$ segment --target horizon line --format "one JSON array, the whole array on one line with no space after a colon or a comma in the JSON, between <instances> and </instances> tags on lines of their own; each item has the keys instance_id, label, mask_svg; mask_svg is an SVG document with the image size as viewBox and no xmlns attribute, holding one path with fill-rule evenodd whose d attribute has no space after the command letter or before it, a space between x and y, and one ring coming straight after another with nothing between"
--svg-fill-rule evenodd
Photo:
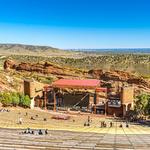
<instances>
[{"instance_id":1,"label":"horizon line","mask_svg":"<svg viewBox=\"0 0 150 150\"><path fill-rule=\"evenodd\" d=\"M0 45L17 45L32 46L46 47L58 49L62 50L60 49L65 50L108 50L113 49L111 50L116 49L123 49L124 50L128 49L132 50L137 49L150 49L150 47L122 47L118 48L120 47L116 48L118 47L106 48L61 48L50 45L45 44L47 45L37 44L33 44L29 43L31 44L23 43L17 43L13 42L15 43L11 43L7 42L9 43L5 42L7 43L0 42Z\"/></svg>"}]
</instances>

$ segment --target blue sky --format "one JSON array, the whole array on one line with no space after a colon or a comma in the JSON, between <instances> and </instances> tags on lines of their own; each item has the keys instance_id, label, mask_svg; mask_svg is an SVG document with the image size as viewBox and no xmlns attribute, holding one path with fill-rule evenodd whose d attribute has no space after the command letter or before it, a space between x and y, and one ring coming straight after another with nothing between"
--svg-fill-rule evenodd
<instances>
[{"instance_id":1,"label":"blue sky","mask_svg":"<svg viewBox=\"0 0 150 150\"><path fill-rule=\"evenodd\" d=\"M150 47L150 0L0 0L0 43L19 43L26 44L43 45L47 45L65 49L70 48L145 48Z\"/></svg>"}]
</instances>

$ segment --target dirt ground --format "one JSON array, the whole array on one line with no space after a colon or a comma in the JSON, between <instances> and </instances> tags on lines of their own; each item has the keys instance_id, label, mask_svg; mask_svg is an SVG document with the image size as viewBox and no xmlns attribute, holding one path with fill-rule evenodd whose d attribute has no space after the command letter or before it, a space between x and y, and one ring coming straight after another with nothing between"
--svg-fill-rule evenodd
<instances>
[{"instance_id":1,"label":"dirt ground","mask_svg":"<svg viewBox=\"0 0 150 150\"><path fill-rule=\"evenodd\" d=\"M60 130L72 131L81 132L92 132L101 133L118 134L150 134L150 127L133 124L129 123L129 128L126 128L126 123L124 122L120 122L116 121L112 118L109 117L105 118L104 116L89 114L82 114L74 113L66 114L70 116L70 120L60 120L52 119L52 116L59 114L59 115L62 113L55 113L51 111L44 111L40 109L30 110L32 109L24 109L19 107L15 108L13 107L9 107L11 108L4 108L9 110L9 112L0 112L0 127L3 128L26 129L25 128L39 129ZM90 126L84 126L84 123L87 123L88 117L89 115L91 121ZM102 120L106 122L107 126L106 128L101 128L101 124ZM22 124L19 124L19 118L22 118ZM113 122L113 127L110 128L110 122ZM121 125L122 123L123 127L124 128L119 128L120 123ZM43 119L46 118L46 121ZM32 117L33 119L30 118Z\"/></svg>"}]
</instances>

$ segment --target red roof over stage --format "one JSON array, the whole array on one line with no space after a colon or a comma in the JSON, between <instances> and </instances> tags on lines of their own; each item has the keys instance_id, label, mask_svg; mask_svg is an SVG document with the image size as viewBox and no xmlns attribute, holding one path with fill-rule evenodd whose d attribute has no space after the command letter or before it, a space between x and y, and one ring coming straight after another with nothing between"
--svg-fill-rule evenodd
<instances>
[{"instance_id":1,"label":"red roof over stage","mask_svg":"<svg viewBox=\"0 0 150 150\"><path fill-rule=\"evenodd\" d=\"M52 85L53 87L60 88L73 88L88 89L94 89L100 86L100 80L92 79L77 80L71 79L62 79L55 81Z\"/></svg>"}]
</instances>

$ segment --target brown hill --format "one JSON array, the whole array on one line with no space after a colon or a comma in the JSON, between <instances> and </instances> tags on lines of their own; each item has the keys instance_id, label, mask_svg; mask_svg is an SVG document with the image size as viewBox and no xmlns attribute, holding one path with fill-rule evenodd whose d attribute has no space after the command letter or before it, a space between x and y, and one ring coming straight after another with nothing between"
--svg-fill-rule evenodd
<instances>
[{"instance_id":1,"label":"brown hill","mask_svg":"<svg viewBox=\"0 0 150 150\"><path fill-rule=\"evenodd\" d=\"M70 57L68 58L73 57L73 58L76 57L80 57L81 54L82 56L82 52L78 52L65 50L61 49L48 46L40 46L32 45L16 44L0 44L0 55L11 56L9 55L14 55L21 56L19 55L26 56L35 56L42 57L40 56L45 57Z\"/></svg>"}]
</instances>

